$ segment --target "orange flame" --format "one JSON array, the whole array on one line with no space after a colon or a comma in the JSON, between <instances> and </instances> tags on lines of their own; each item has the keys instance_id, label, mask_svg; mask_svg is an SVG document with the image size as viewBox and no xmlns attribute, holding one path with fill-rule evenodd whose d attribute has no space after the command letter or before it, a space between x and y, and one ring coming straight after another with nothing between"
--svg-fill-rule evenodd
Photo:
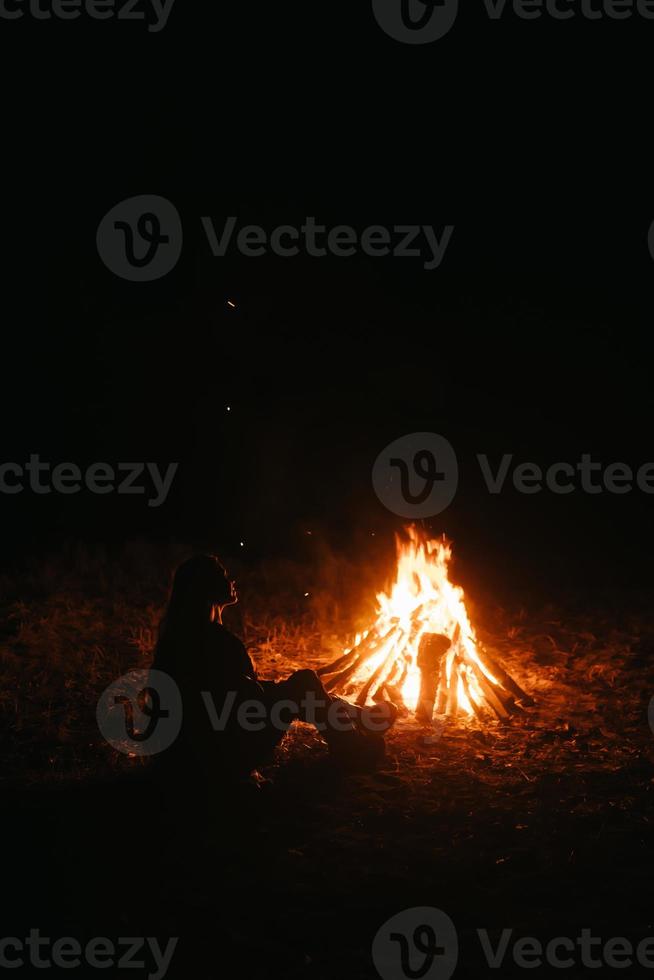
<instances>
[{"instance_id":1,"label":"orange flame","mask_svg":"<svg viewBox=\"0 0 654 980\"><path fill-rule=\"evenodd\" d=\"M478 654L478 642L465 605L463 589L449 581L448 566L452 556L451 545L445 540L425 539L413 525L406 528L408 539L404 541L397 535L397 572L390 591L377 593L377 618L371 628L355 638L354 648L373 632L382 639L373 656L367 659L349 679L349 689L361 688L376 674L375 687L400 680L402 700L409 709L415 710L420 690L421 676L417 661L420 639L427 633L446 634L453 642L446 655L445 670L448 692L455 692L458 710L469 716L474 714L473 704L483 706L485 699L473 663L493 685L498 683Z\"/></svg>"}]
</instances>

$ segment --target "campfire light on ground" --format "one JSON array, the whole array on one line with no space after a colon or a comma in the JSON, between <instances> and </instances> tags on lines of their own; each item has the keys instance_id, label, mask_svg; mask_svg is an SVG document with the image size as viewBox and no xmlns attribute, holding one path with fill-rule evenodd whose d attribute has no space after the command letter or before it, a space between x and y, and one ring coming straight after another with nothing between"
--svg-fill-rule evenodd
<instances>
[{"instance_id":1,"label":"campfire light on ground","mask_svg":"<svg viewBox=\"0 0 654 980\"><path fill-rule=\"evenodd\" d=\"M407 539L397 538L397 568L395 580L389 592L379 592L377 618L370 628L356 636L354 645L335 661L319 670L327 689L353 699L361 705L384 700L392 701L405 713L412 711L421 722L430 722L434 714L483 719L490 712L502 721L534 702L479 642L469 618L462 588L452 583L448 575L448 565L452 556L451 545L444 539L428 539L413 525L406 528Z\"/></svg>"}]
</instances>

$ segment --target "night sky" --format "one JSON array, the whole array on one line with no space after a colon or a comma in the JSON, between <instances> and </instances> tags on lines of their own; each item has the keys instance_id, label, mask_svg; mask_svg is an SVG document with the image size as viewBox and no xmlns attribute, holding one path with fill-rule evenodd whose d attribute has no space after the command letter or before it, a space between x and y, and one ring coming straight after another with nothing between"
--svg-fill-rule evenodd
<instances>
[{"instance_id":1,"label":"night sky","mask_svg":"<svg viewBox=\"0 0 654 980\"><path fill-rule=\"evenodd\" d=\"M317 527L335 550L353 549L372 532L386 537L402 522L379 503L371 486L372 463L385 444L411 431L438 431L455 445L461 472L459 493L430 529L452 535L460 555L512 580L607 586L650 583L654 496L634 491L627 495L487 493L475 454L541 463L592 458L637 466L654 459L651 435L651 288L654 265L646 242L654 205L635 174L638 155L625 140L642 89L639 74L649 22L523 22L511 14L496 23L479 10L462 12L454 31L435 45L404 46L386 37L366 10L334 6L315 15L294 5L252 17L228 6L214 15L174 9L165 30L151 35L140 24L18 21L6 25L4 54L15 69L28 56L58 82L7 107L14 159L5 202L4 460L23 463L32 452L54 463L138 460L180 464L165 505L150 509L138 495L0 496L4 560L9 564L79 538L117 546L128 538L177 539L232 552L245 540L251 560L292 553L304 528ZM207 214L220 226L231 215L270 230L283 223L298 226L310 215L326 226L454 225L443 264L428 272L416 258L342 257L212 256L199 218ZM130 283L113 276L98 257L95 239L99 221L120 200L148 192L173 201L185 227L182 257L172 272L153 283Z\"/></svg>"},{"instance_id":2,"label":"night sky","mask_svg":"<svg viewBox=\"0 0 654 980\"><path fill-rule=\"evenodd\" d=\"M3 534L16 553L55 547L69 537L112 542L135 536L172 537L231 550L245 538L251 558L293 550L293 535L303 527L320 527L335 548L345 548L360 532L389 532L402 522L380 504L371 486L371 464L388 442L412 431L435 431L454 445L461 471L459 491L451 506L430 525L449 534L471 555L523 565L628 579L631 562L647 573L654 498L635 489L629 494L520 495L509 485L499 496L487 493L475 455L487 454L494 470L505 452L517 462L578 464L583 452L602 463L625 462L635 469L654 458L646 422L651 415L648 297L652 272L645 216L635 212L619 216L557 213L460 219L439 199L405 207L313 206L307 198L235 200L171 197L179 209L186 233L182 258L170 275L150 284L118 280L102 263L94 247L95 230L106 209L104 198L93 199L67 223L50 279L51 320L13 338L30 364L30 398L20 398L21 375L11 377L4 391L18 424L7 433L5 458L25 462L32 451L53 464L136 461L180 464L168 497L160 507L147 507L146 497L22 493L2 498ZM220 228L229 214L271 230L282 223L298 226L312 213L328 225L454 224L454 231L440 268L425 271L421 257L343 257L211 255L199 218L209 213Z\"/></svg>"}]
</instances>

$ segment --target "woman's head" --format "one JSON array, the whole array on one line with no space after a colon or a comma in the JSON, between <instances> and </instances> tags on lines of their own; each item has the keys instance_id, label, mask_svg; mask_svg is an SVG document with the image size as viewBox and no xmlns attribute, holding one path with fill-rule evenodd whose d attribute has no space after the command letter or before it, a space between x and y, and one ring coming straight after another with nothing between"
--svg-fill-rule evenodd
<instances>
[{"instance_id":1,"label":"woman's head","mask_svg":"<svg viewBox=\"0 0 654 980\"><path fill-rule=\"evenodd\" d=\"M222 608L238 601L235 584L218 558L212 555L200 555L187 560L177 568L167 609L160 626L155 663L161 670L176 670L191 657L201 643L205 628L213 621L222 622Z\"/></svg>"},{"instance_id":2,"label":"woman's head","mask_svg":"<svg viewBox=\"0 0 654 980\"><path fill-rule=\"evenodd\" d=\"M187 606L195 606L201 604L208 608L225 606L238 602L238 597L234 582L229 576L226 569L215 555L199 555L185 561L177 569L174 578L171 603Z\"/></svg>"}]
</instances>

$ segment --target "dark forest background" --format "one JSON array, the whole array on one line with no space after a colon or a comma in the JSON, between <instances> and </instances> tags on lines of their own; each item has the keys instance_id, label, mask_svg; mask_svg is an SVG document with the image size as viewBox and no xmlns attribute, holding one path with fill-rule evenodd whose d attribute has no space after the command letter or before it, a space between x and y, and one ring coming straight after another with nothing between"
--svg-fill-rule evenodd
<instances>
[{"instance_id":1,"label":"dark forest background","mask_svg":"<svg viewBox=\"0 0 654 980\"><path fill-rule=\"evenodd\" d=\"M650 306L654 264L646 241L654 210L649 183L638 178L649 21L521 21L510 13L491 23L480 6L463 9L452 32L433 46L402 46L380 32L367 5L309 12L295 4L263 10L182 8L179 1L164 32L150 35L141 25L111 22L7 22L2 41L6 67L33 66L8 103L6 127L12 159L4 200L3 460L25 461L31 451L52 462L180 461L180 469L165 506L153 510L138 496L0 496L3 559L9 567L78 539L117 548L126 539L179 540L257 562L261 557L303 556L309 528L337 552L375 555L401 522L382 507L371 489L371 465L383 445L408 432L427 429L446 435L457 451L461 472L459 494L430 530L452 536L462 565L511 588L631 588L651 584L652 495L520 495L510 487L493 497L484 488L474 454L514 454L517 461L576 462L585 451L604 464L622 460L635 468L653 459ZM441 268L426 272L418 259L211 256L199 220L204 214L263 225L300 224L307 215L331 225L454 224L455 232ZM181 261L169 276L155 283L133 284L116 279L99 260L94 241L99 219L118 201L137 193L162 193L179 208L186 237Z\"/></svg>"},{"instance_id":2,"label":"dark forest background","mask_svg":"<svg viewBox=\"0 0 654 980\"><path fill-rule=\"evenodd\" d=\"M117 280L101 262L93 245L97 222L121 195L86 199L83 214L68 213L49 280L50 319L11 338L29 375L13 371L4 386L5 414L15 422L5 433L3 458L24 463L31 451L50 463L141 460L181 464L164 505L149 509L145 497L24 493L0 499L6 555L36 554L71 538L115 544L130 537L177 538L233 553L244 540L248 559L296 553L308 528L345 553L373 545L371 534L387 539L402 522L383 508L372 490L371 465L386 443L411 431L435 431L449 438L460 460L460 491L448 509L428 524L454 538L461 556L517 581L554 577L556 583L649 584L654 498L635 488L628 494L519 494L508 480L501 495L488 494L475 456L484 452L496 467L503 453L513 453L515 462L578 462L584 452L603 464L622 461L636 469L654 458L648 303L654 265L647 246L646 211L593 215L567 209L521 217L499 213L458 220L447 200L426 200L420 208L398 205L363 208L301 199L175 197L186 231L183 259L168 277L148 284ZM199 217L210 213L220 226L228 215L272 229L280 223L299 225L313 213L323 224L455 224L453 237L440 269L425 271L419 258L245 257L233 250L223 258L212 257Z\"/></svg>"}]
</instances>

